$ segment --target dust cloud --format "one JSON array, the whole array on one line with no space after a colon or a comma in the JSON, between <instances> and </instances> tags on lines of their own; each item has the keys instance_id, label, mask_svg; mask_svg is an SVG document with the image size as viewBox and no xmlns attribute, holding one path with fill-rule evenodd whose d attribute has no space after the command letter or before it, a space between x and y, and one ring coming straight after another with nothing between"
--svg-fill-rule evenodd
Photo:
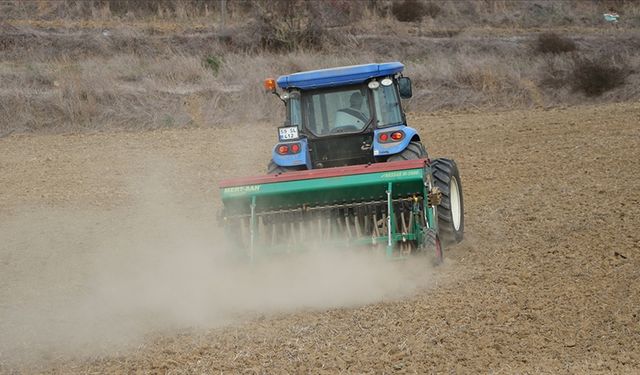
<instances>
[{"instance_id":1,"label":"dust cloud","mask_svg":"<svg viewBox=\"0 0 640 375\"><path fill-rule=\"evenodd\" d=\"M225 255L228 249L216 223L214 210L191 210L182 203L174 203L171 192L161 188L158 181L144 180L131 186L137 197L131 207L108 209L26 207L0 222L0 367L17 363L39 363L73 357L108 355L141 343L147 335L166 334L182 329L208 329L268 314L292 312L300 310L355 306L403 297L429 285L432 281L429 261L408 263L390 262L370 254L346 252L319 246L313 251L291 257L279 257L255 264L232 262Z\"/></svg>"}]
</instances>

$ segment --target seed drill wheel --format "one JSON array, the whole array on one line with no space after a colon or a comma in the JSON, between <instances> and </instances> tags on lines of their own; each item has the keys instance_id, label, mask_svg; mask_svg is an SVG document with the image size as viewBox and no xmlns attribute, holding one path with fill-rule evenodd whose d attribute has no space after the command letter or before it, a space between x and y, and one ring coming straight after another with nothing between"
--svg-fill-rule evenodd
<instances>
[{"instance_id":1,"label":"seed drill wheel","mask_svg":"<svg viewBox=\"0 0 640 375\"><path fill-rule=\"evenodd\" d=\"M434 265L440 265L443 261L443 251L441 242L439 237L432 229L425 228L423 231L424 241L420 247L419 252L421 254L428 257L433 256L433 261Z\"/></svg>"},{"instance_id":2,"label":"seed drill wheel","mask_svg":"<svg viewBox=\"0 0 640 375\"><path fill-rule=\"evenodd\" d=\"M434 185L439 188L442 193L441 203L437 208L439 233L441 240L445 245L458 243L463 240L464 230L464 216L463 195L461 182L456 162L450 159L440 158L432 162L432 172L434 179Z\"/></svg>"}]
</instances>

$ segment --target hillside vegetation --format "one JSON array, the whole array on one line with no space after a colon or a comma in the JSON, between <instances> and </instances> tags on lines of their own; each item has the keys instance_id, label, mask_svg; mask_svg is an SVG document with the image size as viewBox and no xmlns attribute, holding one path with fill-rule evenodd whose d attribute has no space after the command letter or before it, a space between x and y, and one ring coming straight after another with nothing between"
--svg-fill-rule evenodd
<instances>
[{"instance_id":1,"label":"hillside vegetation","mask_svg":"<svg viewBox=\"0 0 640 375\"><path fill-rule=\"evenodd\" d=\"M242 122L277 121L282 107L274 97L262 94L261 83L265 77L324 67L393 60L402 61L414 83L414 98L407 103L409 111L467 110L565 106L584 103L629 101L640 99L640 3L628 1L373 1L227 1L223 19L219 1L195 0L142 2L117 0L65 1L1 1L0 11L0 136L15 131L71 131L219 126ZM621 18L617 25L605 23L602 13L617 10Z\"/></svg>"}]
</instances>

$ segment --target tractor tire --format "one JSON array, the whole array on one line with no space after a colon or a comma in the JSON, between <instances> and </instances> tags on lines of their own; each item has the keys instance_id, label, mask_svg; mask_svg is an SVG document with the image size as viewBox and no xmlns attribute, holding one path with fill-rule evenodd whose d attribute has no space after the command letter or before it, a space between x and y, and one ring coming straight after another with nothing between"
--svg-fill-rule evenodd
<instances>
[{"instance_id":1,"label":"tractor tire","mask_svg":"<svg viewBox=\"0 0 640 375\"><path fill-rule=\"evenodd\" d=\"M438 158L431 163L434 184L442 193L442 197L441 202L437 209L439 236L443 243L446 245L458 243L462 241L464 233L464 217L463 194L459 173L456 163L450 159Z\"/></svg>"},{"instance_id":2,"label":"tractor tire","mask_svg":"<svg viewBox=\"0 0 640 375\"><path fill-rule=\"evenodd\" d=\"M425 148L420 141L411 141L403 151L397 154L389 156L387 159L387 162L409 160L421 159L427 157L427 152Z\"/></svg>"},{"instance_id":3,"label":"tractor tire","mask_svg":"<svg viewBox=\"0 0 640 375\"><path fill-rule=\"evenodd\" d=\"M271 175L274 174L280 174L294 171L298 171L306 169L306 167L304 166L296 166L290 167L280 166L277 164L272 160L271 160L267 168L267 174Z\"/></svg>"}]
</instances>

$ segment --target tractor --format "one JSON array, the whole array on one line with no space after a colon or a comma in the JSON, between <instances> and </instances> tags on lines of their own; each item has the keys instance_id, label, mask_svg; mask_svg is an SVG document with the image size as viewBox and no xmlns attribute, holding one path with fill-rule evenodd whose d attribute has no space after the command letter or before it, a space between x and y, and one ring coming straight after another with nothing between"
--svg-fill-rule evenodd
<instances>
[{"instance_id":1,"label":"tractor","mask_svg":"<svg viewBox=\"0 0 640 375\"><path fill-rule=\"evenodd\" d=\"M433 254L436 264L443 260L443 246L460 242L464 234L463 194L458 167L452 159L430 159L417 131L408 125L401 101L412 97L411 79L402 75L405 66L397 61L334 68L295 73L264 81L265 90L279 98L287 108L284 125L278 128L278 141L273 149L266 175L220 181L223 208L221 217L228 235L244 255L253 260L272 253L289 253L303 251L311 243L333 244L340 247L366 247L379 250L388 258L401 259L414 254Z\"/></svg>"}]
</instances>

